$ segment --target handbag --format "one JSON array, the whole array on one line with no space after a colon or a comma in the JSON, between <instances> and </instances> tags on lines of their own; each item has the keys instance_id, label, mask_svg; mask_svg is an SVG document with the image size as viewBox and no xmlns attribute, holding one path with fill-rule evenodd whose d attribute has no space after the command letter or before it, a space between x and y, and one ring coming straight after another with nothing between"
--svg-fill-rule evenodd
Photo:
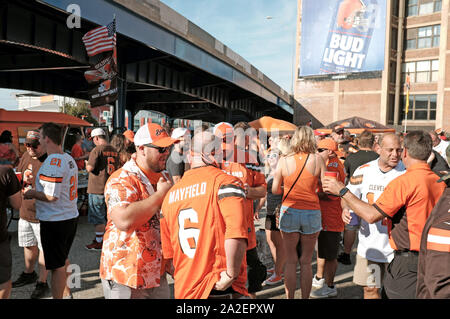
<instances>
[{"instance_id":1,"label":"handbag","mask_svg":"<svg viewBox=\"0 0 450 319\"><path fill-rule=\"evenodd\" d=\"M304 164L299 174L294 182L286 195L282 201L276 206L275 211L276 226L279 230L279 223L281 206L284 201L288 196L291 191L295 185L297 181L301 175L305 167L308 160L310 154L308 154Z\"/></svg>"}]
</instances>

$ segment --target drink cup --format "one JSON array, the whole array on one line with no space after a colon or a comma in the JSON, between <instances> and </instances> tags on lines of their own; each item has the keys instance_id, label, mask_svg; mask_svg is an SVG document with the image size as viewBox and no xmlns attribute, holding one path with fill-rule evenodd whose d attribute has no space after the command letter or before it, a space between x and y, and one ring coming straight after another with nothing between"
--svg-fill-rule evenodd
<instances>
[{"instance_id":1,"label":"drink cup","mask_svg":"<svg viewBox=\"0 0 450 319\"><path fill-rule=\"evenodd\" d=\"M324 176L328 178L337 179L338 177L338 172L330 171L325 171L324 174ZM327 192L326 194L328 194L330 196L337 196L333 194Z\"/></svg>"},{"instance_id":2,"label":"drink cup","mask_svg":"<svg viewBox=\"0 0 450 319\"><path fill-rule=\"evenodd\" d=\"M331 178L337 179L338 175L338 172L326 171L325 173L324 171L324 176Z\"/></svg>"}]
</instances>

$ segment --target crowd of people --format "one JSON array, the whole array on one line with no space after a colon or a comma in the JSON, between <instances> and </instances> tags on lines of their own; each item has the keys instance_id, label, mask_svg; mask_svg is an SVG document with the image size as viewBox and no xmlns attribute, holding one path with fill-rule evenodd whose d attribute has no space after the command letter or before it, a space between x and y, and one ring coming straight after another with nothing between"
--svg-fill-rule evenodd
<instances>
[{"instance_id":1,"label":"crowd of people","mask_svg":"<svg viewBox=\"0 0 450 319\"><path fill-rule=\"evenodd\" d=\"M1 134L0 158L0 298L8 298L12 288L36 283L31 298L41 298L51 292L53 298L73 298L67 283L69 255L77 229L80 194L85 191L78 188L78 170L85 170L89 173L87 189L87 218L93 229L93 241L86 243L86 249L101 251L99 271L105 299L170 298L167 275L174 277L174 298L231 299L254 298L264 285L284 284L286 298L294 298L297 287L297 267L300 266L300 290L302 298L327 298L339 295L334 280L339 264L350 265L355 261L353 282L361 288L365 299L394 298L450 298L450 221L449 217L450 147L444 132L411 131L406 134L394 133L375 134L366 130L354 136L342 126L335 126L329 135L307 126L300 126L291 134L271 134L267 141L245 122L233 124L222 122L210 127L204 124L192 130L181 127L171 130L154 123L147 123L134 132L130 130L109 137L104 128L95 128L85 137L77 134L69 156L62 148L63 129L56 124L48 123L28 132L25 141L26 152L21 156L12 145L11 132ZM24 270L15 281L11 277L12 261L6 217L6 208L19 210L18 243L24 250ZM257 248L255 221L265 206L265 234L273 262L270 270L261 262ZM352 262L351 253L357 238L356 260ZM314 252L317 258L317 269L314 275L312 264ZM51 272L50 286L46 279Z\"/></svg>"}]
</instances>

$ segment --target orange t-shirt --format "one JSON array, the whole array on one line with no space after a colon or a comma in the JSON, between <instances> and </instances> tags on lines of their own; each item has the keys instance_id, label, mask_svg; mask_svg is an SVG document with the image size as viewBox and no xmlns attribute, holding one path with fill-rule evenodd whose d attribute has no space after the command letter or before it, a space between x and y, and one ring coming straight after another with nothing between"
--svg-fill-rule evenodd
<instances>
[{"instance_id":1,"label":"orange t-shirt","mask_svg":"<svg viewBox=\"0 0 450 319\"><path fill-rule=\"evenodd\" d=\"M422 232L428 217L437 202L444 191L445 187L445 183L436 183L439 178L430 168L427 163L420 163L412 166L407 169L406 173L396 178L390 182L373 206L383 215L388 218L388 229L391 247L395 250L406 250L419 251Z\"/></svg>"},{"instance_id":2,"label":"orange t-shirt","mask_svg":"<svg viewBox=\"0 0 450 319\"><path fill-rule=\"evenodd\" d=\"M170 189L163 202L161 212L161 232L163 253L166 259L172 258L175 270L174 275L174 293L176 299L204 299L208 297L215 284L220 278L220 273L226 269L225 240L233 238L248 238L244 206L245 194L242 183L236 178L223 173L220 169L210 166L189 169L183 176L181 180ZM235 291L244 295L248 294L245 287L247 278L246 271L246 261L244 256L238 278L233 282L232 287Z\"/></svg>"},{"instance_id":3,"label":"orange t-shirt","mask_svg":"<svg viewBox=\"0 0 450 319\"><path fill-rule=\"evenodd\" d=\"M328 195L328 200L320 200L320 207L322 218L322 227L324 231L340 232L344 231L344 223L342 219L342 210L340 198L337 196ZM344 183L345 179L345 170L344 166L340 160L336 157L331 159L327 162L326 169L328 171L334 172L338 172L338 180ZM321 193L324 190L320 189Z\"/></svg>"},{"instance_id":4,"label":"orange t-shirt","mask_svg":"<svg viewBox=\"0 0 450 319\"><path fill-rule=\"evenodd\" d=\"M79 144L74 144L71 151L71 156L74 158L78 158L84 155L84 152ZM75 161L79 170L80 170L84 169L85 165L85 161L81 159L82 160L77 160Z\"/></svg>"},{"instance_id":5,"label":"orange t-shirt","mask_svg":"<svg viewBox=\"0 0 450 319\"><path fill-rule=\"evenodd\" d=\"M316 192L318 185L318 178L310 173L307 168L304 168L302 174L297 181L285 200L283 201L282 205L293 208L303 210L320 210L320 206L318 196ZM297 178L306 161L307 155L298 153L294 155L296 163L296 171L286 177L283 177L284 192L283 199L289 191Z\"/></svg>"}]
</instances>

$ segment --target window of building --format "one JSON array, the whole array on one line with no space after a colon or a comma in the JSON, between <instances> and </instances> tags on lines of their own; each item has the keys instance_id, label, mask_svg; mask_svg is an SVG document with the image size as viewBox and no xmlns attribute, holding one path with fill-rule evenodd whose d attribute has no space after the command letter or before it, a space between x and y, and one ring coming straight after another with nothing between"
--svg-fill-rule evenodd
<instances>
[{"instance_id":1,"label":"window of building","mask_svg":"<svg viewBox=\"0 0 450 319\"><path fill-rule=\"evenodd\" d=\"M406 77L409 71L410 77L410 83L417 83L436 82L438 78L439 64L439 60L435 60L431 60L408 62L402 64L402 77L404 84L406 81Z\"/></svg>"},{"instance_id":2,"label":"window of building","mask_svg":"<svg viewBox=\"0 0 450 319\"><path fill-rule=\"evenodd\" d=\"M406 12L406 16L409 17L409 16L424 15L430 14L441 11L442 4L442 0L409 0L408 2L407 0Z\"/></svg>"},{"instance_id":3,"label":"window of building","mask_svg":"<svg viewBox=\"0 0 450 319\"><path fill-rule=\"evenodd\" d=\"M437 96L436 94L422 95L413 95L409 94L409 103L408 120L436 120L436 100ZM404 95L402 101L402 109L400 121L404 120L405 116L406 100L406 95Z\"/></svg>"},{"instance_id":4,"label":"window of building","mask_svg":"<svg viewBox=\"0 0 450 319\"><path fill-rule=\"evenodd\" d=\"M417 28L411 28L406 31L406 41L405 46L406 50L411 49L419 49L435 47L439 47L440 29L440 25L432 25L434 26L429 26Z\"/></svg>"}]
</instances>

